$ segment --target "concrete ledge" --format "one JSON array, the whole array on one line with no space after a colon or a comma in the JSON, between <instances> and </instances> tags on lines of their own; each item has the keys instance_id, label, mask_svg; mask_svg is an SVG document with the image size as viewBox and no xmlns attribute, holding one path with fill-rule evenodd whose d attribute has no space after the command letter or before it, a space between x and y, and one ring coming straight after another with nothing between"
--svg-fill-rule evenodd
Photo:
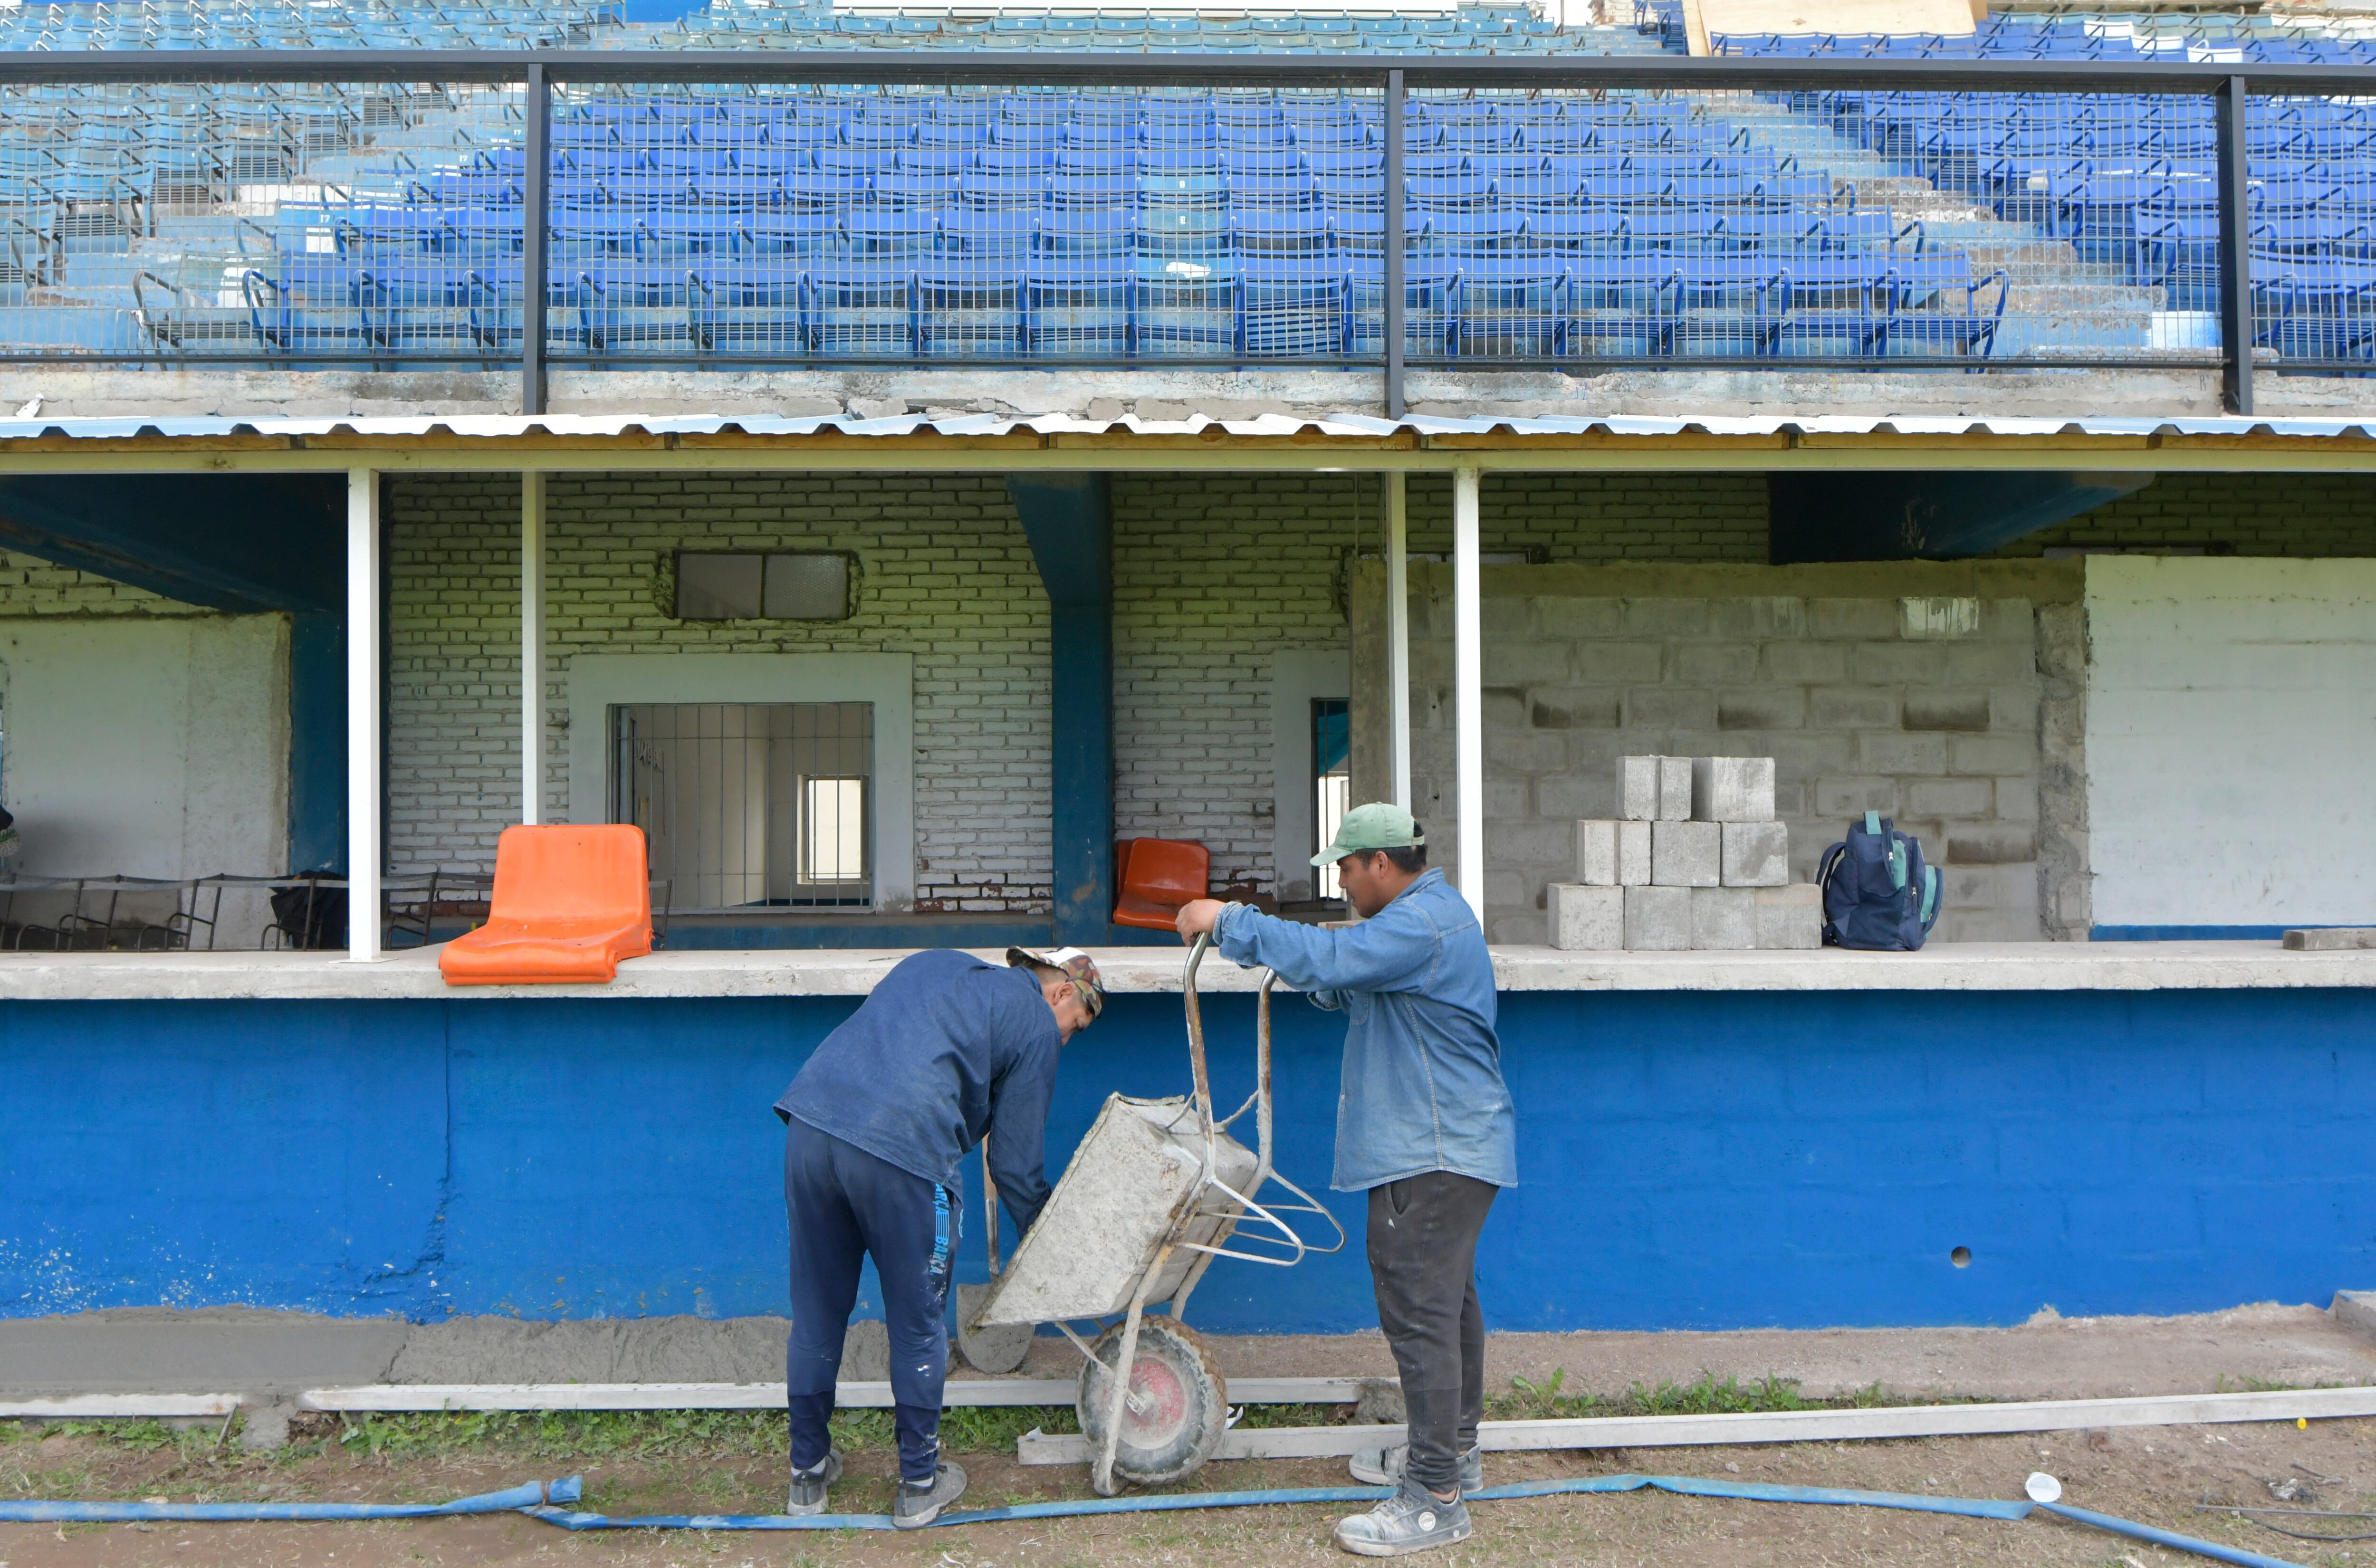
<instances>
[{"instance_id":1,"label":"concrete ledge","mask_svg":"<svg viewBox=\"0 0 2376 1568\"><path fill-rule=\"evenodd\" d=\"M2270 941L2103 944L1941 944L1913 955L1833 950L1755 952L1578 952L1515 944L1493 948L1498 987L1506 992L2111 991L2357 988L2376 986L2376 951L2291 952ZM0 1001L287 1000L498 1000L537 997L651 998L863 995L909 949L666 952L625 962L612 985L447 987L430 948L359 966L334 953L11 955L0 958ZM1164 947L1096 949L1097 961L1116 994L1177 994L1182 985L1182 955ZM1215 993L1252 992L1258 975L1215 959L1200 974L1200 990Z\"/></svg>"}]
</instances>

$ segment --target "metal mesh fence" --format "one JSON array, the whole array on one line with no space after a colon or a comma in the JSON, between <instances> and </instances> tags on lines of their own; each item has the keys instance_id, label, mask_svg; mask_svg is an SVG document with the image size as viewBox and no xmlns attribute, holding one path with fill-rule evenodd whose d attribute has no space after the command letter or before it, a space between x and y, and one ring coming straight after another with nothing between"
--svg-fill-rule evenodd
<instances>
[{"instance_id":1,"label":"metal mesh fence","mask_svg":"<svg viewBox=\"0 0 2376 1568\"><path fill-rule=\"evenodd\" d=\"M9 238L5 275L0 275L0 353L14 358L332 362L355 364L500 360L516 350L520 296L519 89L419 84L174 83L15 87L0 89L0 214Z\"/></svg>"},{"instance_id":2,"label":"metal mesh fence","mask_svg":"<svg viewBox=\"0 0 2376 1568\"><path fill-rule=\"evenodd\" d=\"M2256 356L2287 367L2376 368L2376 103L2312 98L2267 98L2250 101L2247 114L2248 216L2252 346ZM2195 214L2186 242L2197 250L2216 237Z\"/></svg>"},{"instance_id":3,"label":"metal mesh fence","mask_svg":"<svg viewBox=\"0 0 2376 1568\"><path fill-rule=\"evenodd\" d=\"M532 216L525 89L446 83L43 85L0 88L0 357L325 365L510 364L532 330L556 364L895 363L1377 365L1386 359L1386 236L1400 212L1403 360L1420 367L1821 360L1870 366L2212 362L2220 353L2221 250L2215 109L2200 93L1839 91L1788 93L1591 89L1412 91L1405 101L1400 201L1389 200L1384 92L1352 87L621 86L572 80L551 93L542 283L523 276ZM2369 362L2372 104L2323 98L2257 98L2249 104L2253 343L2283 366L2347 370Z\"/></svg>"}]
</instances>

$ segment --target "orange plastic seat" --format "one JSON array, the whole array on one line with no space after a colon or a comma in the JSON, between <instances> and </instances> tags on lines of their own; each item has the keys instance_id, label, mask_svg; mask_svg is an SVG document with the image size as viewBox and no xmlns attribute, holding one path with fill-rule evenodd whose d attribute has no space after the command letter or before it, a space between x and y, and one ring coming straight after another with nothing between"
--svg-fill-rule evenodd
<instances>
[{"instance_id":1,"label":"orange plastic seat","mask_svg":"<svg viewBox=\"0 0 2376 1568\"><path fill-rule=\"evenodd\" d=\"M1181 906L1208 895L1209 856L1204 845L1146 837L1133 840L1119 874L1121 888L1111 920L1115 924L1154 930L1172 930Z\"/></svg>"},{"instance_id":2,"label":"orange plastic seat","mask_svg":"<svg viewBox=\"0 0 2376 1568\"><path fill-rule=\"evenodd\" d=\"M652 947L646 843L642 831L633 825L557 826L511 826L499 837L490 918L485 925L446 944L440 956L440 969L447 984L521 984L610 981L621 959L647 955Z\"/></svg>"}]
</instances>

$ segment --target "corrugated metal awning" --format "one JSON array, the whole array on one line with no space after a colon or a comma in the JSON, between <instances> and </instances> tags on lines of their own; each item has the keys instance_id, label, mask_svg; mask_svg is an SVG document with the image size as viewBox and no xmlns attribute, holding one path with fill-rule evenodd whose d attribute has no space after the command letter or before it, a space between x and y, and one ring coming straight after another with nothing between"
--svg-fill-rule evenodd
<instances>
[{"instance_id":1,"label":"corrugated metal awning","mask_svg":"<svg viewBox=\"0 0 2376 1568\"><path fill-rule=\"evenodd\" d=\"M0 419L0 472L137 468L430 469L730 467L740 458L769 466L879 467L932 456L938 469L1045 467L1168 469L1486 468L1620 467L1652 454L1696 455L1703 467L1873 466L2366 467L2376 463L2376 419L1942 415L1573 416L1380 417L1343 412L1310 417L1276 413L1239 419L1089 419L1063 414L746 415L681 413L236 417L78 416Z\"/></svg>"}]
</instances>

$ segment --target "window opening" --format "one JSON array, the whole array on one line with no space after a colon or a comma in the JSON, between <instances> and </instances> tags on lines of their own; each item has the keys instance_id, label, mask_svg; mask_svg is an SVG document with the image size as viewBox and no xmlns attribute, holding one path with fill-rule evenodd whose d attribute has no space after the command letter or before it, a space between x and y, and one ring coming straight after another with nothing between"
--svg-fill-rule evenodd
<instances>
[{"instance_id":1,"label":"window opening","mask_svg":"<svg viewBox=\"0 0 2376 1568\"><path fill-rule=\"evenodd\" d=\"M747 553L680 552L676 558L676 614L679 619L698 621L764 619L834 621L847 619L850 613L850 556L838 552Z\"/></svg>"},{"instance_id":2,"label":"window opening","mask_svg":"<svg viewBox=\"0 0 2376 1568\"><path fill-rule=\"evenodd\" d=\"M613 742L611 786L612 821L635 823L647 834L652 877L670 881L678 908L725 909L763 905L799 908L866 906L872 902L872 703L781 704L624 704L611 708Z\"/></svg>"},{"instance_id":3,"label":"window opening","mask_svg":"<svg viewBox=\"0 0 2376 1568\"><path fill-rule=\"evenodd\" d=\"M1312 740L1314 840L1312 852L1316 854L1334 840L1337 829L1349 808L1349 705L1347 699L1319 699L1312 701ZM1344 895L1334 862L1318 867L1313 888L1323 900L1341 900Z\"/></svg>"}]
</instances>

